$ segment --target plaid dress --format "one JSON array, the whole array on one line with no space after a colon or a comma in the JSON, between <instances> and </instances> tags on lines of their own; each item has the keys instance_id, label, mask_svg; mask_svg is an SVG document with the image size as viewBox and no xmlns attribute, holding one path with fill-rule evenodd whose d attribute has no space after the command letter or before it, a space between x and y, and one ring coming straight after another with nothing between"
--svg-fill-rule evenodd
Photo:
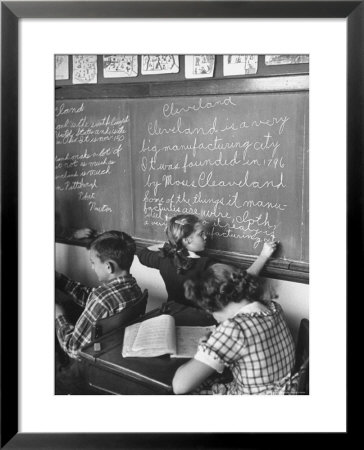
<instances>
[{"instance_id":1,"label":"plaid dress","mask_svg":"<svg viewBox=\"0 0 364 450\"><path fill-rule=\"evenodd\" d=\"M232 395L247 394L261 394L265 395L288 394L292 383L291 373L295 360L295 346L290 332L286 324L281 306L277 302L270 301L263 305L255 302L243 308L233 317L226 320L220 324L205 343L200 344L197 352L194 358L214 368L218 373L222 373L225 367L229 367L233 377L233 381L226 384L215 382L213 378L199 388L195 393L202 394L228 394Z\"/></svg>"}]
</instances>

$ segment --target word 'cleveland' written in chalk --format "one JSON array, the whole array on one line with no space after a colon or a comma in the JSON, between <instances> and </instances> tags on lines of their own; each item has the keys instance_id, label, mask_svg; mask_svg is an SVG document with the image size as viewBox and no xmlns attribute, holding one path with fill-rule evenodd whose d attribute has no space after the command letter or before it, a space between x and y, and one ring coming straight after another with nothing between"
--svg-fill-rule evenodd
<instances>
[{"instance_id":1,"label":"word 'cleveland' written in chalk","mask_svg":"<svg viewBox=\"0 0 364 450\"><path fill-rule=\"evenodd\" d=\"M211 240L236 240L250 242L254 249L262 242L276 238L284 217L288 217L290 206L288 199L290 176L287 156L290 149L286 147L286 134L290 132L290 118L288 114L260 117L249 113L247 118L239 114L241 99L230 96L209 100L199 98L180 105L176 101L161 104L160 116L154 111L145 124L146 128L139 136L138 165L141 174L142 192L142 214L144 226L163 230L171 217L180 214L195 214L203 219Z\"/></svg>"}]
</instances>

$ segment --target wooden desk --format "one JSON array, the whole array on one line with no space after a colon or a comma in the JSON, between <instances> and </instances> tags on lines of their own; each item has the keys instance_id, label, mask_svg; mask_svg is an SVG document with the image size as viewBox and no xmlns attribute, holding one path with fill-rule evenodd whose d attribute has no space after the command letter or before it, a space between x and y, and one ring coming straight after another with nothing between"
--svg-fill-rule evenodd
<instances>
[{"instance_id":1,"label":"wooden desk","mask_svg":"<svg viewBox=\"0 0 364 450\"><path fill-rule=\"evenodd\" d=\"M164 395L173 394L172 381L175 371L187 360L183 358L171 358L167 355L151 358L123 358L121 354L124 333L124 329L117 329L97 340L101 347L101 351L94 352L94 341L86 346L80 353L81 359L85 365L87 379L90 386L109 394L136 395L153 395L157 394ZM194 325L199 326L211 325L216 323L212 317L202 311L188 307L181 310L182 306L171 302L168 306L168 313L175 317L176 325ZM164 312L159 310L152 315L158 315Z\"/></svg>"}]
</instances>

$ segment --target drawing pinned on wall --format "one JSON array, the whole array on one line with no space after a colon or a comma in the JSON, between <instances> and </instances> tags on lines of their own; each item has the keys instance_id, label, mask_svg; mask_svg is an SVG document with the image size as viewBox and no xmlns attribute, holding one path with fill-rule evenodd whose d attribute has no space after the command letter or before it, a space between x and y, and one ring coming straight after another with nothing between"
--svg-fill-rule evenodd
<instances>
[{"instance_id":1,"label":"drawing pinned on wall","mask_svg":"<svg viewBox=\"0 0 364 450\"><path fill-rule=\"evenodd\" d=\"M55 55L55 79L58 80L65 80L69 79L69 70L68 55Z\"/></svg>"},{"instance_id":2,"label":"drawing pinned on wall","mask_svg":"<svg viewBox=\"0 0 364 450\"><path fill-rule=\"evenodd\" d=\"M212 77L214 72L215 60L215 55L185 55L185 78L201 78Z\"/></svg>"},{"instance_id":3,"label":"drawing pinned on wall","mask_svg":"<svg viewBox=\"0 0 364 450\"><path fill-rule=\"evenodd\" d=\"M178 55L142 55L142 60L141 75L154 75L172 73L179 73L179 59Z\"/></svg>"},{"instance_id":4,"label":"drawing pinned on wall","mask_svg":"<svg viewBox=\"0 0 364 450\"><path fill-rule=\"evenodd\" d=\"M266 55L265 58L265 64L268 65L274 65L295 64L305 64L309 63L309 55Z\"/></svg>"},{"instance_id":5,"label":"drawing pinned on wall","mask_svg":"<svg viewBox=\"0 0 364 450\"><path fill-rule=\"evenodd\" d=\"M104 78L135 77L138 75L138 60L137 55L103 55L103 72Z\"/></svg>"},{"instance_id":6,"label":"drawing pinned on wall","mask_svg":"<svg viewBox=\"0 0 364 450\"><path fill-rule=\"evenodd\" d=\"M258 65L258 55L223 55L223 76L242 75L248 75L257 73Z\"/></svg>"},{"instance_id":7,"label":"drawing pinned on wall","mask_svg":"<svg viewBox=\"0 0 364 450\"><path fill-rule=\"evenodd\" d=\"M88 84L97 83L97 55L73 55L73 84Z\"/></svg>"}]
</instances>

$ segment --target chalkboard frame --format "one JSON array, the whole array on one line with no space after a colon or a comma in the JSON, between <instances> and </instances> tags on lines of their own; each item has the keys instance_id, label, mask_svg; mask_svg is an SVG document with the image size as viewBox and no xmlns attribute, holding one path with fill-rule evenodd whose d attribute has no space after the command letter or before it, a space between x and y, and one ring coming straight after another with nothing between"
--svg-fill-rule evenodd
<instances>
[{"instance_id":1,"label":"chalkboard frame","mask_svg":"<svg viewBox=\"0 0 364 450\"><path fill-rule=\"evenodd\" d=\"M197 80L188 80L172 82L141 82L122 84L60 86L56 87L56 100L121 98L125 99L171 97L203 95L267 93L296 92L304 92L309 90L309 74L286 75L258 78L240 78ZM309 283L309 262L276 259L272 258L265 267L262 276L307 284ZM207 250L208 255L225 263L238 264L246 269L257 257L238 253L216 250ZM134 237L139 248L155 244L157 242ZM85 243L60 239L56 241L76 245L86 245Z\"/></svg>"},{"instance_id":2,"label":"chalkboard frame","mask_svg":"<svg viewBox=\"0 0 364 450\"><path fill-rule=\"evenodd\" d=\"M238 78L216 79L173 81L166 82L144 82L121 84L73 85L57 86L55 90L55 100L87 99L122 98L167 97L184 96L232 94L266 93L308 91L309 87L309 79L308 74L278 75L277 76L256 78Z\"/></svg>"},{"instance_id":3,"label":"chalkboard frame","mask_svg":"<svg viewBox=\"0 0 364 450\"><path fill-rule=\"evenodd\" d=\"M364 192L362 179L363 163L363 153L356 150L361 148L364 141L364 130L361 126L363 115L362 101L364 81L363 73L364 51L363 29L364 25L364 1L352 1L224 2L183 2L179 10L173 5L150 1L146 9L137 2L108 2L114 4L106 8L106 2L58 2L2 2L2 79L3 87L1 95L2 108L8 112L1 117L2 129L2 233L5 237L2 255L3 267L16 267L8 272L1 288L3 294L1 322L3 333L8 338L2 340L1 351L2 372L1 409L6 412L1 419L1 448L25 448L29 449L50 448L65 449L69 448L96 449L107 446L114 449L144 448L147 442L151 446L161 447L177 443L180 448L204 448L219 447L240 448L243 438L247 447L273 441L280 433L103 433L99 430L95 433L78 433L20 432L18 416L21 406L18 382L18 334L20 327L17 321L10 321L9 317L18 317L17 287L18 283L18 164L18 22L23 18L118 17L122 15L129 17L175 17L179 14L189 17L281 17L347 18L348 79L347 152L348 193L347 234L348 257L348 297L354 297L355 282L362 276L363 264L361 260L363 231L362 198ZM298 433L300 441L309 444L312 438L319 439L318 433ZM342 441L348 442L351 436L346 432L333 435L335 442ZM297 441L297 433L290 433L283 438L292 441L293 446ZM9 286L13 286L12 293L15 301L6 301ZM321 435L326 444L331 437L326 434ZM9 103L13 103L13 108L8 108Z\"/></svg>"},{"instance_id":4,"label":"chalkboard frame","mask_svg":"<svg viewBox=\"0 0 364 450\"><path fill-rule=\"evenodd\" d=\"M271 259L266 265L261 273L261 276L276 279L301 283L305 284L309 284L309 263L290 261L278 259ZM256 258L256 256L246 255L241 253L216 250L206 250L206 254L212 258L221 262L221 263L232 264L239 266L245 269L249 267ZM82 240L60 238L56 238L56 243L78 246L87 248L91 241L86 239ZM135 239L137 250L160 243L160 241L157 241L142 239L135 237Z\"/></svg>"}]
</instances>

